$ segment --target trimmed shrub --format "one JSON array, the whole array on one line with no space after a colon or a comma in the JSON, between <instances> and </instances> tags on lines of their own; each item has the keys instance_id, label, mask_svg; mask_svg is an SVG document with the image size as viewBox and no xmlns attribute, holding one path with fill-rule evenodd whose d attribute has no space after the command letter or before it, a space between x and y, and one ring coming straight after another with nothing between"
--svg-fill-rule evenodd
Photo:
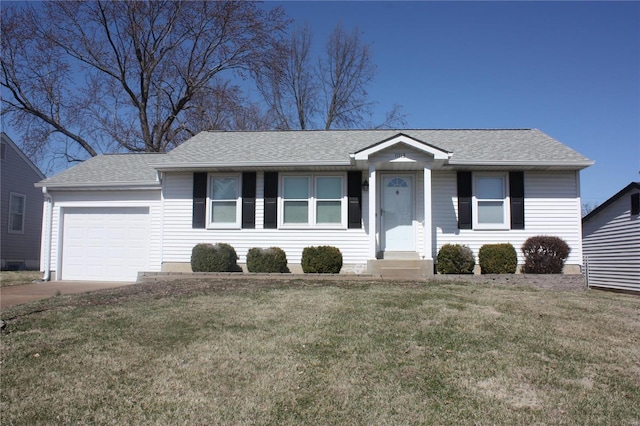
<instances>
[{"instance_id":1,"label":"trimmed shrub","mask_svg":"<svg viewBox=\"0 0 640 426\"><path fill-rule=\"evenodd\" d=\"M246 263L249 272L262 273L286 273L290 272L287 266L287 262L286 253L278 247L273 247L269 248L252 248L248 251Z\"/></svg>"},{"instance_id":2,"label":"trimmed shrub","mask_svg":"<svg viewBox=\"0 0 640 426\"><path fill-rule=\"evenodd\" d=\"M305 247L302 254L301 265L304 273L339 273L343 264L342 254L338 248L331 246L319 246L315 247Z\"/></svg>"},{"instance_id":3,"label":"trimmed shrub","mask_svg":"<svg viewBox=\"0 0 640 426\"><path fill-rule=\"evenodd\" d=\"M475 265L475 261L472 250L467 246L455 244L445 244L440 249L437 256L437 261L436 268L439 274L472 274Z\"/></svg>"},{"instance_id":4,"label":"trimmed shrub","mask_svg":"<svg viewBox=\"0 0 640 426\"><path fill-rule=\"evenodd\" d=\"M193 272L237 272L242 270L237 264L238 257L234 249L231 245L224 243L211 244L205 243L200 243L195 246L192 251L191 262L191 267Z\"/></svg>"},{"instance_id":5,"label":"trimmed shrub","mask_svg":"<svg viewBox=\"0 0 640 426\"><path fill-rule=\"evenodd\" d=\"M517 254L515 248L509 243L504 243L500 244L486 244L481 247L478 253L478 259L482 274L511 274L515 273L517 266Z\"/></svg>"},{"instance_id":6,"label":"trimmed shrub","mask_svg":"<svg viewBox=\"0 0 640 426\"><path fill-rule=\"evenodd\" d=\"M526 240L521 249L524 256L524 264L522 268L522 273L543 274L558 274L562 273L564 263L568 257L570 252L570 248L564 240L558 237L552 236L534 236Z\"/></svg>"}]
</instances>

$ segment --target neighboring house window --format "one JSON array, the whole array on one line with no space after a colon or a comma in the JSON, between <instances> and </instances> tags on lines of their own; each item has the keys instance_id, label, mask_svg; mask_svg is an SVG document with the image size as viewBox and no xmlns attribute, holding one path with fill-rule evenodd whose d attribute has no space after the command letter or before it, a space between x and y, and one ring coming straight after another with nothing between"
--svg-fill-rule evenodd
<instances>
[{"instance_id":1,"label":"neighboring house window","mask_svg":"<svg viewBox=\"0 0 640 426\"><path fill-rule=\"evenodd\" d=\"M488 229L504 228L508 227L507 215L508 217L506 190L506 174L475 174L475 190L474 205L476 214L474 216L474 228L479 229L483 228Z\"/></svg>"},{"instance_id":2,"label":"neighboring house window","mask_svg":"<svg viewBox=\"0 0 640 426\"><path fill-rule=\"evenodd\" d=\"M211 175L209 182L209 227L227 227L229 228L240 227L241 212L240 205L240 179L238 175Z\"/></svg>"},{"instance_id":3,"label":"neighboring house window","mask_svg":"<svg viewBox=\"0 0 640 426\"><path fill-rule=\"evenodd\" d=\"M25 201L26 199L25 195L13 193L10 193L9 213L8 230L9 233L24 233L25 205Z\"/></svg>"},{"instance_id":4,"label":"neighboring house window","mask_svg":"<svg viewBox=\"0 0 640 426\"><path fill-rule=\"evenodd\" d=\"M5 160L6 154L6 144L4 143L0 143L0 158L1 160Z\"/></svg>"},{"instance_id":5,"label":"neighboring house window","mask_svg":"<svg viewBox=\"0 0 640 426\"><path fill-rule=\"evenodd\" d=\"M640 193L636 193L631 195L631 215L636 215L640 214Z\"/></svg>"},{"instance_id":6,"label":"neighboring house window","mask_svg":"<svg viewBox=\"0 0 640 426\"><path fill-rule=\"evenodd\" d=\"M344 176L311 176L283 176L282 181L282 225L286 227L299 225L310 226L343 226L345 216L344 205Z\"/></svg>"}]
</instances>

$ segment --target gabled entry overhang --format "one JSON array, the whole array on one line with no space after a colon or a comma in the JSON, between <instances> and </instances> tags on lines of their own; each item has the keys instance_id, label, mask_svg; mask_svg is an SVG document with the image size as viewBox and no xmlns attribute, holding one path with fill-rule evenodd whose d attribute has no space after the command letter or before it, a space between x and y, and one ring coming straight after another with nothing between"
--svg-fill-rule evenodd
<instances>
[{"instance_id":1,"label":"gabled entry overhang","mask_svg":"<svg viewBox=\"0 0 640 426\"><path fill-rule=\"evenodd\" d=\"M397 170L418 170L423 168L426 162L430 163L430 168L435 169L439 168L446 164L453 154L435 146L400 133L399 134L365 148L351 155L352 161L354 161L359 168L366 168L372 164L385 165Z\"/></svg>"}]
</instances>

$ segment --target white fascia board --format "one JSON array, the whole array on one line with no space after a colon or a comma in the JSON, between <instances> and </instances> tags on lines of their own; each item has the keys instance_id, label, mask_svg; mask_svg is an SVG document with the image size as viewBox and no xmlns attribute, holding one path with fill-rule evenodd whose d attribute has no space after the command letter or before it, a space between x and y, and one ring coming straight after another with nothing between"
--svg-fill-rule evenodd
<instances>
[{"instance_id":1,"label":"white fascia board","mask_svg":"<svg viewBox=\"0 0 640 426\"><path fill-rule=\"evenodd\" d=\"M152 166L157 170L161 172L168 172L176 170L196 170L219 169L237 169L242 168L253 169L266 168L289 167L307 167L330 166L350 166L354 164L348 160L346 161L322 161L318 162L314 161L304 162L272 162L268 161L252 162L217 163L177 163Z\"/></svg>"},{"instance_id":2,"label":"white fascia board","mask_svg":"<svg viewBox=\"0 0 640 426\"><path fill-rule=\"evenodd\" d=\"M156 181L148 182L124 183L120 182L116 183L112 182L98 183L47 183L40 182L35 184L36 187L46 187L48 191L63 190L152 190L161 189L161 184Z\"/></svg>"},{"instance_id":3,"label":"white fascia board","mask_svg":"<svg viewBox=\"0 0 640 426\"><path fill-rule=\"evenodd\" d=\"M352 156L357 160L368 160L371 155L399 144L405 144L419 151L432 155L435 160L448 160L453 154L439 149L424 143L403 135L398 136L355 153Z\"/></svg>"},{"instance_id":4,"label":"white fascia board","mask_svg":"<svg viewBox=\"0 0 640 426\"><path fill-rule=\"evenodd\" d=\"M457 161L449 161L448 166L458 166L471 167L475 166L482 167L533 167L556 168L579 170L586 168L594 164L596 162L590 160L588 161L578 161L574 162L570 161L463 161L465 160Z\"/></svg>"}]
</instances>

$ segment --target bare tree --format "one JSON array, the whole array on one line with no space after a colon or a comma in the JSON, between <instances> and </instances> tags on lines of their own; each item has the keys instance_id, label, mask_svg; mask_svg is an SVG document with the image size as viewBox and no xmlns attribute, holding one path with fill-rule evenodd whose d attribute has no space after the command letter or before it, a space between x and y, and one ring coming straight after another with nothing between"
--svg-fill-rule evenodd
<instances>
[{"instance_id":1,"label":"bare tree","mask_svg":"<svg viewBox=\"0 0 640 426\"><path fill-rule=\"evenodd\" d=\"M306 129L313 128L317 125L325 129L337 128L388 127L402 125L406 122L400 106L394 104L382 123L372 125L369 121L376 103L370 100L367 89L374 77L376 68L372 61L370 46L362 41L358 29L348 34L339 23L328 39L324 53L315 62L311 56L312 36L308 25L297 28L292 34L289 44L288 54L284 57L272 57L276 60L261 74L256 76L258 87L273 116L276 128L285 129Z\"/></svg>"},{"instance_id":2,"label":"bare tree","mask_svg":"<svg viewBox=\"0 0 640 426\"><path fill-rule=\"evenodd\" d=\"M215 113L222 113L222 102L237 106L239 99L237 91L225 83L232 71L254 72L272 62L283 48L281 37L288 24L280 7L266 11L252 2L224 1L91 1L73 2L51 1L38 6L10 7L2 11L2 115L8 115L11 125L24 130L27 148L32 154L55 146L62 149L67 159L82 159L105 151L163 152L200 130L193 119L192 109L203 111L208 105L202 102L213 93L219 108ZM228 126L229 118L213 117L200 122L201 126Z\"/></svg>"},{"instance_id":3,"label":"bare tree","mask_svg":"<svg viewBox=\"0 0 640 426\"><path fill-rule=\"evenodd\" d=\"M599 206L599 203L595 202L582 201L581 206L582 217L584 217Z\"/></svg>"}]
</instances>

